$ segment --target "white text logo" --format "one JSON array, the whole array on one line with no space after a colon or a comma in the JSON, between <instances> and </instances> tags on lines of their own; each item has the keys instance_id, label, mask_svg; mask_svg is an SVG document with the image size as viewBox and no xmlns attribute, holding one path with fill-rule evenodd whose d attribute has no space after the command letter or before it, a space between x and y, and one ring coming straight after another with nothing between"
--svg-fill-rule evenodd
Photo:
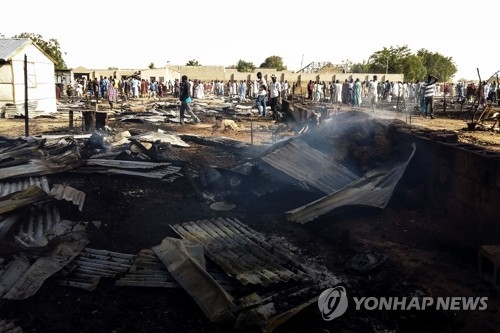
<instances>
[{"instance_id":1,"label":"white text logo","mask_svg":"<svg viewBox=\"0 0 500 333\"><path fill-rule=\"evenodd\" d=\"M330 321L344 314L347 309L348 304L347 295L345 288L341 286L337 286L337 287L324 290L320 295L318 299L318 306L324 320L326 321Z\"/></svg>"}]
</instances>

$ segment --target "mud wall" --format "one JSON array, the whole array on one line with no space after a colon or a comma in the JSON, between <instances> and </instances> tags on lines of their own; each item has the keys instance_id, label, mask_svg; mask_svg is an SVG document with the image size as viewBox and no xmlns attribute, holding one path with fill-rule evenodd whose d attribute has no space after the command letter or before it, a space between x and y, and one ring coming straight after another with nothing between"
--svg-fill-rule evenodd
<instances>
[{"instance_id":1,"label":"mud wall","mask_svg":"<svg viewBox=\"0 0 500 333\"><path fill-rule=\"evenodd\" d=\"M414 208L424 209L429 208L440 210L466 232L478 243L497 243L500 236L500 153L492 152L470 144L460 143L446 143L440 135L427 137L413 134L406 131L399 131L398 135L402 147L407 147L414 141L417 145L416 153L406 172L401 190L412 194L404 196L407 200L413 200Z\"/></svg>"}]
</instances>

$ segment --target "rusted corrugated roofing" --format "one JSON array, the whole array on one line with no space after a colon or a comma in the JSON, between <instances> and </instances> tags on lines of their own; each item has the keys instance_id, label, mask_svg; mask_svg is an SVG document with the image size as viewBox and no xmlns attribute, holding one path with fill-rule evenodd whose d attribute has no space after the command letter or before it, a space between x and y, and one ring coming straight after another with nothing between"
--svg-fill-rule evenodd
<instances>
[{"instance_id":1,"label":"rusted corrugated roofing","mask_svg":"<svg viewBox=\"0 0 500 333\"><path fill-rule=\"evenodd\" d=\"M370 206L380 208L385 208L389 201L396 186L413 156L416 149L416 145L412 144L413 150L406 161L391 167L384 167L370 171L362 177L338 191L334 193L303 206L287 212L289 220L301 223L306 223L322 215L342 206Z\"/></svg>"},{"instance_id":2,"label":"rusted corrugated roofing","mask_svg":"<svg viewBox=\"0 0 500 333\"><path fill-rule=\"evenodd\" d=\"M206 255L224 269L226 273L240 281L243 285L252 284L260 284L266 286L272 283L284 282L289 280L306 281L311 280L311 277L301 265L305 260L284 249L280 248L276 245L266 242L264 236L253 230L236 219L228 219L219 218L210 220L201 220L194 222L188 222L171 226L171 228L183 238L190 241L199 243L203 245Z\"/></svg>"},{"instance_id":3,"label":"rusted corrugated roofing","mask_svg":"<svg viewBox=\"0 0 500 333\"><path fill-rule=\"evenodd\" d=\"M301 138L296 138L289 141L261 157L261 159L273 167L283 172L289 176L302 182L327 194L333 193L346 185L359 178L356 174L351 171L344 166L332 160L325 154L309 146Z\"/></svg>"}]
</instances>

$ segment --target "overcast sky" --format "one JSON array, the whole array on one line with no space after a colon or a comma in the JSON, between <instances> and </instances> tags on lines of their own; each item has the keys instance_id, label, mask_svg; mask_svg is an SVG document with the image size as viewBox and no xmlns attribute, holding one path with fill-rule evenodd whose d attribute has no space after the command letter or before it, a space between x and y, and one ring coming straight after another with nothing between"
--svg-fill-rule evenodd
<instances>
[{"instance_id":1,"label":"overcast sky","mask_svg":"<svg viewBox=\"0 0 500 333\"><path fill-rule=\"evenodd\" d=\"M328 61L337 64L347 60L356 63L366 61L375 52L387 48L407 45L415 54L420 48L452 58L459 70L453 79L478 79L477 67L483 80L500 71L500 35L497 26L500 19L500 1L486 0L467 8L466 3L434 0L402 1L389 0L379 1L303 1L299 2L262 0L242 1L152 1L115 1L75 0L57 1L26 0L22 1L9 1L2 5L2 17L0 21L0 34L9 37L25 32L39 34L46 40L58 39L66 64L71 68L82 66L88 68L147 68L150 62L161 68L167 64L182 65L193 59L204 65L230 66L242 59L258 66L270 55L280 56L289 70L297 70L313 61Z\"/></svg>"}]
</instances>

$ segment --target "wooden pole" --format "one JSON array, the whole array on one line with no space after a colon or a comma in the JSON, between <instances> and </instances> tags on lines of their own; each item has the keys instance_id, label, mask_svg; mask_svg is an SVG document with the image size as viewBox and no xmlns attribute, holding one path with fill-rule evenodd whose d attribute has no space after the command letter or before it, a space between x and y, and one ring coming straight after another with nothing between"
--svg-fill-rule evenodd
<instances>
[{"instance_id":1,"label":"wooden pole","mask_svg":"<svg viewBox=\"0 0 500 333\"><path fill-rule=\"evenodd\" d=\"M28 77L27 60L27 56L25 53L24 58L24 77L25 97L25 136L28 137L29 135L29 118L28 97Z\"/></svg>"},{"instance_id":2,"label":"wooden pole","mask_svg":"<svg viewBox=\"0 0 500 333\"><path fill-rule=\"evenodd\" d=\"M254 119L250 118L251 126L251 133L250 131L251 137L251 144L253 147L253 120Z\"/></svg>"}]
</instances>

